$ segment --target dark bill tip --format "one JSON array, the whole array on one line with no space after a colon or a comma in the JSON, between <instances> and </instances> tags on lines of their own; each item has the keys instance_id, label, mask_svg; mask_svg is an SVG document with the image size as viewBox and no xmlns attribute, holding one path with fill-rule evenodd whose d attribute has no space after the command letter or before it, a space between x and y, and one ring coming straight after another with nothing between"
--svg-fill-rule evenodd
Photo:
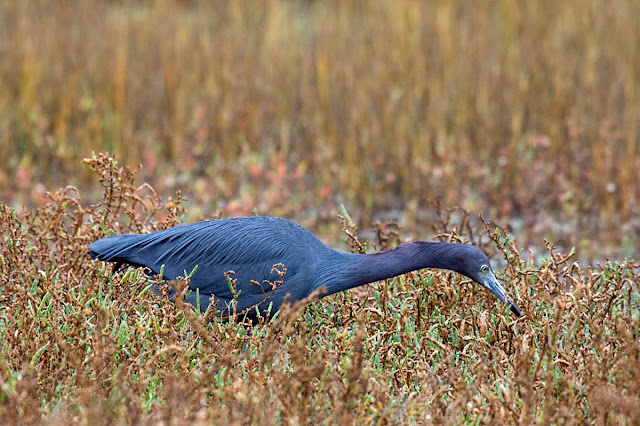
<instances>
[{"instance_id":1,"label":"dark bill tip","mask_svg":"<svg viewBox=\"0 0 640 426\"><path fill-rule=\"evenodd\" d=\"M521 312L517 306L513 303L511 303L510 306L511 311L519 318L520 318L523 316Z\"/></svg>"},{"instance_id":2,"label":"dark bill tip","mask_svg":"<svg viewBox=\"0 0 640 426\"><path fill-rule=\"evenodd\" d=\"M519 318L523 316L521 312L517 306L515 304L511 298L507 296L506 298L506 302L510 305L510 309L512 312L514 314Z\"/></svg>"},{"instance_id":3,"label":"dark bill tip","mask_svg":"<svg viewBox=\"0 0 640 426\"><path fill-rule=\"evenodd\" d=\"M511 311L519 318L523 317L522 313L512 300L506 293L504 289L492 273L491 278L485 282L485 287L489 289L500 301L509 305Z\"/></svg>"}]
</instances>

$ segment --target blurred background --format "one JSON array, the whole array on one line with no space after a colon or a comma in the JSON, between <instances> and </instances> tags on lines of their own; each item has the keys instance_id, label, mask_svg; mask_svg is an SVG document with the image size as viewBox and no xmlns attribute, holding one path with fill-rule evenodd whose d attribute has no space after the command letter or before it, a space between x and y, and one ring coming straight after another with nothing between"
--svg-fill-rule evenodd
<instances>
[{"instance_id":1,"label":"blurred background","mask_svg":"<svg viewBox=\"0 0 640 426\"><path fill-rule=\"evenodd\" d=\"M545 237L565 250L575 247L579 258L589 261L640 256L640 46L640 8L637 1L615 0L536 1L490 0L480 2L387 0L375 2L334 0L316 1L103 1L62 2L0 0L0 200L14 206L36 207L48 201L45 193L70 184L80 189L84 203L98 202L101 194L97 178L82 161L94 152L110 152L124 165L140 166L138 183L149 182L165 199L180 189L187 200L187 221L253 213L290 218L322 235L338 235L336 215L342 203L363 230L377 220L396 219L411 238L430 239L434 231L426 226L434 216L433 199L441 200L444 207L458 205L508 229L520 246L543 252Z\"/></svg>"}]
</instances>

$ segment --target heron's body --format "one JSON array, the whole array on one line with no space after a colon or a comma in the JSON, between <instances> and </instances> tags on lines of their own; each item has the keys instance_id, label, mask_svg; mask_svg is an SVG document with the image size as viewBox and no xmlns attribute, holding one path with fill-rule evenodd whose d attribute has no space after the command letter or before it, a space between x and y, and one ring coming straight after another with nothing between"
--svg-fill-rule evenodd
<instances>
[{"instance_id":1,"label":"heron's body","mask_svg":"<svg viewBox=\"0 0 640 426\"><path fill-rule=\"evenodd\" d=\"M101 260L148 268L150 275L158 275L162 269L164 278L173 279L190 273L197 266L190 280L191 293L187 298L188 302L197 307L199 294L199 306L202 311L206 310L213 295L218 309L225 313L234 298L225 273L233 270L231 278L236 279L236 313L257 306L263 314L271 307L272 314L279 309L286 297L292 302L304 299L323 286L327 295L418 269L431 267L449 269L462 273L477 281L477 277L467 270L471 261L489 264L486 255L471 245L419 242L402 245L391 251L368 255L343 253L329 248L310 232L291 221L270 217L246 217L202 222L179 226L150 234L130 234L113 236L96 241L90 247L90 256ZM283 281L274 292L270 286L280 278L273 268L278 264L283 264L287 270ZM255 318L255 308L248 311L249 318Z\"/></svg>"}]
</instances>

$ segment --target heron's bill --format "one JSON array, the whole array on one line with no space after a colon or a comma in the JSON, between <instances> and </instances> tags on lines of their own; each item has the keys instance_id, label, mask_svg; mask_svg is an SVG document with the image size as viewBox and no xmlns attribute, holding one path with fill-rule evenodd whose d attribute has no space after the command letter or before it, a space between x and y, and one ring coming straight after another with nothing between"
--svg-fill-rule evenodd
<instances>
[{"instance_id":1,"label":"heron's bill","mask_svg":"<svg viewBox=\"0 0 640 426\"><path fill-rule=\"evenodd\" d=\"M510 306L511 311L519 318L523 316L521 312L510 297L506 293L505 289L503 287L493 274L489 274L491 275L485 280L485 285L501 302L506 303Z\"/></svg>"},{"instance_id":2,"label":"heron's bill","mask_svg":"<svg viewBox=\"0 0 640 426\"><path fill-rule=\"evenodd\" d=\"M523 316L523 315L519 309L511 299L510 297L506 296L506 300L507 302L510 306L511 311L519 318Z\"/></svg>"}]
</instances>

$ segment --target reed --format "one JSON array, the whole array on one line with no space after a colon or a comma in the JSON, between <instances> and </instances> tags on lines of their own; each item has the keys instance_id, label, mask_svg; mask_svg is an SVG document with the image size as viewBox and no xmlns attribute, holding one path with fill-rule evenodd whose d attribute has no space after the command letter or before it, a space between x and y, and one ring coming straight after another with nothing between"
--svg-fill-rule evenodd
<instances>
[{"instance_id":1,"label":"reed","mask_svg":"<svg viewBox=\"0 0 640 426\"><path fill-rule=\"evenodd\" d=\"M380 209L406 209L433 197L496 217L520 218L535 233L587 250L593 238L605 238L604 247L626 247L622 254L637 255L640 164L638 149L640 105L637 40L640 15L628 1L522 2L511 0L454 3L442 0L424 2L383 0L373 5L357 1L189 1L56 3L35 1L0 3L0 195L13 205L39 203L45 188L72 184L87 190L94 182L78 165L91 152L109 151L130 164L143 164L142 177L162 191L188 187L190 196L201 198L205 210L216 210L218 201L241 200L246 213L254 209L262 192L283 182L260 183L261 171L282 171L291 177L291 193L308 193L307 206L331 197L356 206L364 223Z\"/></svg>"}]
</instances>

